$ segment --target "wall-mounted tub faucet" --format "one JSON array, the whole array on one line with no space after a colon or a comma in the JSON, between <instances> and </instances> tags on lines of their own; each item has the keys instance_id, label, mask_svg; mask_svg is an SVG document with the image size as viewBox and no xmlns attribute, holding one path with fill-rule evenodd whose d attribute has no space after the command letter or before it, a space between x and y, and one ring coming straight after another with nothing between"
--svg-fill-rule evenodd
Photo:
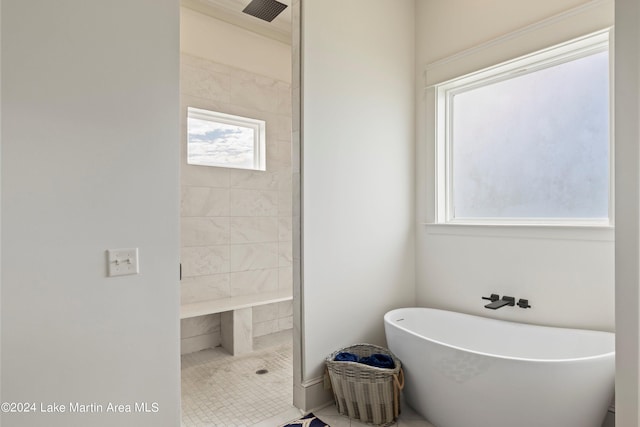
<instances>
[{"instance_id":1,"label":"wall-mounted tub faucet","mask_svg":"<svg viewBox=\"0 0 640 427\"><path fill-rule=\"evenodd\" d=\"M505 306L513 306L517 305L521 308L532 308L527 299L520 298L516 305L515 297L503 296L501 300L499 294L492 294L488 297L482 297L482 299L492 301L484 307L486 308L495 310Z\"/></svg>"},{"instance_id":2,"label":"wall-mounted tub faucet","mask_svg":"<svg viewBox=\"0 0 640 427\"><path fill-rule=\"evenodd\" d=\"M502 299L494 300L490 303L484 306L486 308L495 310L505 306L515 306L515 297L505 296L503 296Z\"/></svg>"}]
</instances>

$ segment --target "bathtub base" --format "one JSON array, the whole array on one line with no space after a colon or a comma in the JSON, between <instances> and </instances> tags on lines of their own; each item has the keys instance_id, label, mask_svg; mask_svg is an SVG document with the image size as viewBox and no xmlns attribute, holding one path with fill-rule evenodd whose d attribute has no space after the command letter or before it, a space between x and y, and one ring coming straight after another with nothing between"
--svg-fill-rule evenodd
<instances>
[{"instance_id":1,"label":"bathtub base","mask_svg":"<svg viewBox=\"0 0 640 427\"><path fill-rule=\"evenodd\" d=\"M566 427L601 427L612 396L607 390L593 393L593 388L598 386L591 381L581 381L573 386L558 384L550 388L531 384L531 379L541 375L534 367L510 366L495 366L485 361L454 353L446 354L434 352L428 357L429 361L425 367L425 358L400 350L390 342L389 346L402 361L405 371L405 400L412 408L437 427L517 427L561 426ZM529 370L530 378L524 378L521 369ZM574 369L574 375L581 377L580 369ZM590 376L593 372L586 372L586 377Z\"/></svg>"}]
</instances>

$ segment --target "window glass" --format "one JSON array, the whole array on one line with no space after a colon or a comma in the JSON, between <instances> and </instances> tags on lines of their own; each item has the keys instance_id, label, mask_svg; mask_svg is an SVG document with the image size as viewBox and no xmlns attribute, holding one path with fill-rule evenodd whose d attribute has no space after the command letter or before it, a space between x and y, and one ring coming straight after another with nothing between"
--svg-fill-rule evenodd
<instances>
[{"instance_id":1,"label":"window glass","mask_svg":"<svg viewBox=\"0 0 640 427\"><path fill-rule=\"evenodd\" d=\"M448 129L447 142L449 220L498 219L583 219L601 221L609 219L610 179L609 107L609 50L600 50L585 55L517 70L491 78L456 86L450 84L450 89L443 92L447 98Z\"/></svg>"},{"instance_id":2,"label":"window glass","mask_svg":"<svg viewBox=\"0 0 640 427\"><path fill-rule=\"evenodd\" d=\"M215 166L250 169L265 169L260 167L261 144L264 137L264 122L256 120L198 109L189 108L188 117L187 163L192 165Z\"/></svg>"}]
</instances>

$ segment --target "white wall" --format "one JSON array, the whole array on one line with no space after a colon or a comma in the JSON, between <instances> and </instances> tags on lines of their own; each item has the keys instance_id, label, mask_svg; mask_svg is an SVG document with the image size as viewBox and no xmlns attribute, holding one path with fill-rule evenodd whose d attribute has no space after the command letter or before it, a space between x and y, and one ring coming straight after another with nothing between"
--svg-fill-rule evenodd
<instances>
[{"instance_id":1,"label":"white wall","mask_svg":"<svg viewBox=\"0 0 640 427\"><path fill-rule=\"evenodd\" d=\"M425 225L433 220L434 180L434 150L430 131L427 127L429 98L425 96L423 71L427 70L427 80L449 68L470 72L473 63L488 66L511 58L514 53L525 54L608 26L613 23L613 2L554 1L515 3L508 0L479 1L454 0L446 2L417 2L417 56L419 75L417 80L418 154L417 193L418 215L416 260L417 266L416 288L418 305L427 306L539 324L606 330L614 330L614 239L612 230L537 230L530 228L500 229ZM529 299L532 309L510 308L492 311L483 308L485 302L480 298L493 293ZM521 33L512 32L582 4L589 6ZM458 53L452 61L442 59Z\"/></svg>"},{"instance_id":2,"label":"white wall","mask_svg":"<svg viewBox=\"0 0 640 427\"><path fill-rule=\"evenodd\" d=\"M2 107L2 61L1 48L0 50L0 273L2 268L2 210L2 191L1 187L2 165L2 113L1 115ZM2 38L2 0L0 0L0 47L2 44L1 42ZM0 373L1 375L2 359L2 329L0 325ZM2 275L0 274L0 321L2 314L2 300L1 296L2 292ZM2 400L2 382L0 379L0 400Z\"/></svg>"},{"instance_id":3,"label":"white wall","mask_svg":"<svg viewBox=\"0 0 640 427\"><path fill-rule=\"evenodd\" d=\"M182 6L181 11L181 38L180 43L182 52L199 57L215 60L217 62L287 82L291 82L291 46L206 15Z\"/></svg>"},{"instance_id":4,"label":"white wall","mask_svg":"<svg viewBox=\"0 0 640 427\"><path fill-rule=\"evenodd\" d=\"M414 0L378 0L373 8L369 0L325 0L302 2L302 201L302 280L303 380L308 383L322 376L325 356L341 347L361 342L384 344L383 314L390 309L411 304L414 300L414 231L413 222L414 88Z\"/></svg>"},{"instance_id":5,"label":"white wall","mask_svg":"<svg viewBox=\"0 0 640 427\"><path fill-rule=\"evenodd\" d=\"M436 61L491 40L510 32L518 30L553 15L589 2L585 0L547 0L525 1L491 0L477 0L421 1L416 2L418 8L417 19L417 38L419 42L417 49L418 65Z\"/></svg>"},{"instance_id":6,"label":"white wall","mask_svg":"<svg viewBox=\"0 0 640 427\"><path fill-rule=\"evenodd\" d=\"M640 331L639 313L640 301L639 283L640 279L639 265L640 255L640 153L639 149L640 131L638 124L640 109L638 99L640 95L640 10L637 0L616 0L616 69L615 73L616 85L616 188L618 195L616 202L616 383L616 426L621 427L634 427L640 425L640 345L639 341Z\"/></svg>"},{"instance_id":7,"label":"white wall","mask_svg":"<svg viewBox=\"0 0 640 427\"><path fill-rule=\"evenodd\" d=\"M180 420L178 241L179 193L178 182L178 118L179 12L176 0L57 1L3 0L2 5L2 308L2 401L68 404L72 402L102 404L105 411L107 403L157 402L159 413L2 414L2 425L15 426L177 426ZM140 275L115 278L106 278L106 248L139 247Z\"/></svg>"}]
</instances>

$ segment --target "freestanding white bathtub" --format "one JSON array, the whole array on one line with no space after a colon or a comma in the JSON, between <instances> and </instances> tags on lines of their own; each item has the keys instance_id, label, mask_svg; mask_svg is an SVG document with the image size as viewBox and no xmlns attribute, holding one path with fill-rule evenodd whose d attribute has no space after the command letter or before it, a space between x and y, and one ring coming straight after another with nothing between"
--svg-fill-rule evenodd
<instances>
[{"instance_id":1,"label":"freestanding white bathtub","mask_svg":"<svg viewBox=\"0 0 640 427\"><path fill-rule=\"evenodd\" d=\"M614 333L529 325L428 308L403 308L388 312L384 317L385 331L389 348L402 362L406 380L404 392L408 404L437 427L600 427L613 397L615 368L614 361Z\"/></svg>"}]
</instances>

